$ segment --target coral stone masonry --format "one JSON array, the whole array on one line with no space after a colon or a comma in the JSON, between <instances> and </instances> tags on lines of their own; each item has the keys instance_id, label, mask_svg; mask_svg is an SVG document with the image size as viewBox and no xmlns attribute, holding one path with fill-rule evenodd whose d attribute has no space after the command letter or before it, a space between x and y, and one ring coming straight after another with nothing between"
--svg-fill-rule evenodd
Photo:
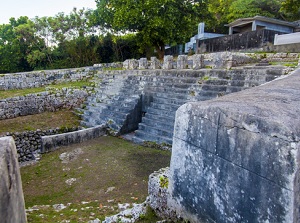
<instances>
[{"instance_id":1,"label":"coral stone masonry","mask_svg":"<svg viewBox=\"0 0 300 223\"><path fill-rule=\"evenodd\" d=\"M300 167L299 163L300 151L300 84L300 68L290 75L258 87L229 95L211 101L188 103L177 109L173 142L169 189L170 195L168 203L178 214L193 222L255 222L275 222L296 223L300 222Z\"/></svg>"}]
</instances>

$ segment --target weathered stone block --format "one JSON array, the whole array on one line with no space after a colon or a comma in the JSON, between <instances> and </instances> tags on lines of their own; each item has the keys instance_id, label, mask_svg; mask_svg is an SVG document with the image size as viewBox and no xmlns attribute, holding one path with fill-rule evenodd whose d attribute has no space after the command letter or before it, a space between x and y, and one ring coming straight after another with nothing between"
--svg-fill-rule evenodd
<instances>
[{"instance_id":1,"label":"weathered stone block","mask_svg":"<svg viewBox=\"0 0 300 223\"><path fill-rule=\"evenodd\" d=\"M128 59L124 61L123 64L123 68L125 69L129 69L129 61L131 60Z\"/></svg>"},{"instance_id":2,"label":"weathered stone block","mask_svg":"<svg viewBox=\"0 0 300 223\"><path fill-rule=\"evenodd\" d=\"M161 68L160 63L160 61L155 57L151 57L150 68L151 69L160 69Z\"/></svg>"},{"instance_id":3,"label":"weathered stone block","mask_svg":"<svg viewBox=\"0 0 300 223\"><path fill-rule=\"evenodd\" d=\"M56 150L58 147L63 146L79 143L96 138L102 136L106 133L106 126L104 125L100 125L94 127L80 130L72 132L65 133L54 135L46 136L42 136L41 139L42 144L41 151L43 153L44 153Z\"/></svg>"},{"instance_id":4,"label":"weathered stone block","mask_svg":"<svg viewBox=\"0 0 300 223\"><path fill-rule=\"evenodd\" d=\"M204 61L204 57L203 54L195 54L192 56L193 60L193 66L192 66L194 70L197 70L205 67Z\"/></svg>"},{"instance_id":5,"label":"weathered stone block","mask_svg":"<svg viewBox=\"0 0 300 223\"><path fill-rule=\"evenodd\" d=\"M26 221L25 207L20 173L16 149L13 138L11 137L2 137L0 140L0 216L1 222L11 222L25 223Z\"/></svg>"},{"instance_id":6,"label":"weathered stone block","mask_svg":"<svg viewBox=\"0 0 300 223\"><path fill-rule=\"evenodd\" d=\"M193 222L290 222L295 223L300 222L300 165L299 161L300 153L300 119L299 115L300 101L299 97L300 93L300 69L288 77L236 94L231 94L214 100L196 103L189 103L182 106L177 110L176 117L172 151L168 205L174 209L177 213Z\"/></svg>"},{"instance_id":7,"label":"weathered stone block","mask_svg":"<svg viewBox=\"0 0 300 223\"><path fill-rule=\"evenodd\" d=\"M188 67L188 56L186 55L179 55L177 59L177 69L187 69Z\"/></svg>"},{"instance_id":8,"label":"weathered stone block","mask_svg":"<svg viewBox=\"0 0 300 223\"><path fill-rule=\"evenodd\" d=\"M147 58L140 58L139 61L139 69L148 69L148 62Z\"/></svg>"},{"instance_id":9,"label":"weathered stone block","mask_svg":"<svg viewBox=\"0 0 300 223\"><path fill-rule=\"evenodd\" d=\"M173 56L168 55L164 56L164 58L163 69L168 70L173 69Z\"/></svg>"},{"instance_id":10,"label":"weathered stone block","mask_svg":"<svg viewBox=\"0 0 300 223\"><path fill-rule=\"evenodd\" d=\"M155 211L156 215L164 219L173 220L177 219L176 213L169 208L167 204L168 193L169 177L169 168L163 168L158 171L156 171L149 176L148 189L149 196L148 197L148 203L151 208Z\"/></svg>"},{"instance_id":11,"label":"weathered stone block","mask_svg":"<svg viewBox=\"0 0 300 223\"><path fill-rule=\"evenodd\" d=\"M129 59L128 68L129 70L133 70L138 68L139 64L139 61L135 59L131 59L130 61Z\"/></svg>"}]
</instances>

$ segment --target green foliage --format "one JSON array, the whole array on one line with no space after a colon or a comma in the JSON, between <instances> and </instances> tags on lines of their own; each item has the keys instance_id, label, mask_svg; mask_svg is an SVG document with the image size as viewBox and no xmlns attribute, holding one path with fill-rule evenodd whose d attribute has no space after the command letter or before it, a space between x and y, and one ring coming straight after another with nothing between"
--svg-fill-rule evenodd
<instances>
[{"instance_id":1,"label":"green foliage","mask_svg":"<svg viewBox=\"0 0 300 223\"><path fill-rule=\"evenodd\" d=\"M122 61L129 58L141 57L137 43L138 40L135 34L131 34L118 36L109 34L105 35L96 35L97 27L90 25L90 18L92 11L83 9L77 10L75 7L70 14L60 13L53 17L37 17L30 21L27 17L21 17L18 19L11 18L10 23L6 24L0 25L0 73L9 73L36 70L47 69L70 68L75 67L90 66L96 63L107 63L115 61Z\"/></svg>"},{"instance_id":2,"label":"green foliage","mask_svg":"<svg viewBox=\"0 0 300 223\"><path fill-rule=\"evenodd\" d=\"M0 24L0 73L9 73L45 69L69 68L92 65L96 63L106 63L125 60L131 58L149 57L157 54L161 60L164 54L165 44L172 46L178 44L185 43L189 38L197 33L197 24L202 21L206 23L206 32L228 33L228 29L224 25L229 23L236 19L259 15L291 21L300 19L300 2L296 0L192 0L185 1L177 0L145 0L141 1L125 0L97 0L97 9L93 11L88 9L73 9L69 14L59 13L52 17L37 17L31 20L24 16L16 19L11 17L9 24Z\"/></svg>"},{"instance_id":3,"label":"green foliage","mask_svg":"<svg viewBox=\"0 0 300 223\"><path fill-rule=\"evenodd\" d=\"M124 1L118 0L97 0L97 9L94 14L93 19L94 24L98 24L108 29L112 29L116 31L123 31L136 32L139 38L140 48L144 50L150 46L155 47L160 59L164 56L164 48L166 43L172 44L184 42L193 35L196 30L197 24L202 16L208 17L207 6L204 1L192 0L188 1L174 0L160 0L156 1L150 0L138 1L128 0Z\"/></svg>"},{"instance_id":4,"label":"green foliage","mask_svg":"<svg viewBox=\"0 0 300 223\"><path fill-rule=\"evenodd\" d=\"M160 176L159 181L160 179L160 187L163 188L167 189L169 184L169 179L165 176Z\"/></svg>"},{"instance_id":5,"label":"green foliage","mask_svg":"<svg viewBox=\"0 0 300 223\"><path fill-rule=\"evenodd\" d=\"M208 29L209 30L213 32L222 33L227 33L227 28L223 25L225 24L229 23L228 22L226 17L229 11L229 8L231 5L235 0L226 0L228 1L220 0L210 0L208 3L208 9L211 14L212 18L213 19L209 20L205 19L206 24Z\"/></svg>"},{"instance_id":6,"label":"green foliage","mask_svg":"<svg viewBox=\"0 0 300 223\"><path fill-rule=\"evenodd\" d=\"M157 149L160 150L170 150L172 147L172 145L165 143L161 143L161 144L151 141L145 141L143 142L143 146L144 146Z\"/></svg>"},{"instance_id":7,"label":"green foliage","mask_svg":"<svg viewBox=\"0 0 300 223\"><path fill-rule=\"evenodd\" d=\"M162 219L160 218L156 215L154 211L151 207L147 206L147 209L145 215L140 215L139 220L138 218L137 223L151 223L156 222Z\"/></svg>"},{"instance_id":8,"label":"green foliage","mask_svg":"<svg viewBox=\"0 0 300 223\"><path fill-rule=\"evenodd\" d=\"M33 35L31 27L32 23L27 17L21 17L17 20L11 18L9 24L0 25L0 72L2 73L22 71L27 71L31 69L26 59L26 55L30 52L34 44L32 42L32 35Z\"/></svg>"},{"instance_id":9,"label":"green foliage","mask_svg":"<svg viewBox=\"0 0 300 223\"><path fill-rule=\"evenodd\" d=\"M281 5L280 1L276 0L247 0L249 1L241 0L236 0L234 1L233 1L229 8L229 12L226 16L228 22L232 22L232 21L237 19L242 18L252 17L257 15L270 17L273 18L281 18L281 16L279 12Z\"/></svg>"},{"instance_id":10,"label":"green foliage","mask_svg":"<svg viewBox=\"0 0 300 223\"><path fill-rule=\"evenodd\" d=\"M284 13L288 19L293 20L300 20L300 1L298 0L284 0L282 3L281 7L280 12Z\"/></svg>"},{"instance_id":11,"label":"green foliage","mask_svg":"<svg viewBox=\"0 0 300 223\"><path fill-rule=\"evenodd\" d=\"M37 93L45 91L52 88L56 90L59 90L63 88L82 88L86 86L89 86L93 83L88 80L80 80L82 81L71 82L67 82L55 84L56 83L42 87L32 88L22 89L2 90L0 90L0 99L9 98L19 96L23 96L29 94Z\"/></svg>"}]
</instances>

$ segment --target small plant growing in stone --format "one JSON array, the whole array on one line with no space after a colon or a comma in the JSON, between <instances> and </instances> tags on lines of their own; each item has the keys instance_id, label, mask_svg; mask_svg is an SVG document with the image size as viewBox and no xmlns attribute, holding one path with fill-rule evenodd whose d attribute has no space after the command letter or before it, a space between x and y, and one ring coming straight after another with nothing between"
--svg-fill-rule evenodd
<instances>
[{"instance_id":1,"label":"small plant growing in stone","mask_svg":"<svg viewBox=\"0 0 300 223\"><path fill-rule=\"evenodd\" d=\"M202 77L198 82L198 84L203 84L204 81L207 81L211 79L211 77L206 75Z\"/></svg>"},{"instance_id":2,"label":"small plant growing in stone","mask_svg":"<svg viewBox=\"0 0 300 223\"><path fill-rule=\"evenodd\" d=\"M169 181L167 177L165 176L160 176L159 181L160 179L160 187L162 188L166 188L167 190L169 182Z\"/></svg>"}]
</instances>

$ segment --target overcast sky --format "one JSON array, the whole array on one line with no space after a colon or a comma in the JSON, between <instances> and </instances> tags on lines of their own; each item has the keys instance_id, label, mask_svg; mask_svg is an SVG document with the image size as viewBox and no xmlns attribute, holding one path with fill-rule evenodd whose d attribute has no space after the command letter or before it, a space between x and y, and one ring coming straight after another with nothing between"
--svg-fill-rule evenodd
<instances>
[{"instance_id":1,"label":"overcast sky","mask_svg":"<svg viewBox=\"0 0 300 223\"><path fill-rule=\"evenodd\" d=\"M0 24L9 23L9 19L12 17L18 18L21 16L28 16L29 18L33 18L36 16L40 17L45 16L55 16L57 13L62 12L69 14L75 6L77 9L88 8L95 9L96 5L95 0L0 0L1 4L0 5Z\"/></svg>"}]
</instances>

